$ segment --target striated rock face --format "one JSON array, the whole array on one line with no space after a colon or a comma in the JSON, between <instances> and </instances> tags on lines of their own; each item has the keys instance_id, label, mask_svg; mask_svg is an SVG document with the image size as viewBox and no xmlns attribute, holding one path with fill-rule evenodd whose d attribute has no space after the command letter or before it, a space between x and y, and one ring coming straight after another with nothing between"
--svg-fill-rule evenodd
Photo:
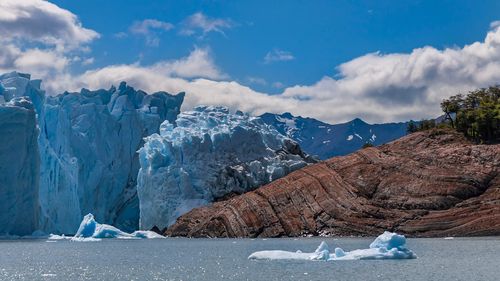
<instances>
[{"instance_id":1,"label":"striated rock face","mask_svg":"<svg viewBox=\"0 0 500 281\"><path fill-rule=\"evenodd\" d=\"M303 168L256 190L206 207L195 209L181 217L164 233L173 236L212 237L268 237L312 235L375 235L387 230L399 232L411 236L463 236L500 235L500 145L475 145L468 142L460 135L450 131L436 130L412 134L383 146L364 149L347 156L333 158L323 162Z\"/></svg>"}]
</instances>

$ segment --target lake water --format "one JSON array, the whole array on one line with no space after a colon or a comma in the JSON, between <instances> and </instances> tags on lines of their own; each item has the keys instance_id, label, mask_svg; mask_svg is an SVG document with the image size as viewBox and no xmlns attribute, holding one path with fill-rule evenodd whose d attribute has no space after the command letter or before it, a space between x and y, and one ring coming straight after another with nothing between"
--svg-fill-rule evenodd
<instances>
[{"instance_id":1,"label":"lake water","mask_svg":"<svg viewBox=\"0 0 500 281\"><path fill-rule=\"evenodd\" d=\"M155 240L112 240L96 242L83 242L34 240L0 241L0 280L211 280L377 280L500 280L500 237L492 238L457 238L452 240L438 239L408 239L408 247L418 255L418 259L410 260L379 260L330 262L318 261L257 261L246 259L254 251L278 249L293 251L299 250L312 252L323 239L332 247L341 247L345 250L366 248L373 239L343 238L338 240L330 238L272 239L196 239L174 238Z\"/></svg>"}]
</instances>

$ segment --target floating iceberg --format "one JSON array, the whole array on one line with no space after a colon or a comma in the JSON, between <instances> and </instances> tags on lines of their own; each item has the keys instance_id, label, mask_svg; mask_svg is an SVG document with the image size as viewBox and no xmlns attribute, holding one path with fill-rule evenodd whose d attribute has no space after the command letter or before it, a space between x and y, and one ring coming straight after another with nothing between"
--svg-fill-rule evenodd
<instances>
[{"instance_id":1,"label":"floating iceberg","mask_svg":"<svg viewBox=\"0 0 500 281\"><path fill-rule=\"evenodd\" d=\"M87 214L83 219L77 232L74 237L71 238L72 241L98 241L104 238L132 239L142 239L146 238L151 239L164 238L164 237L152 231L136 231L132 233L127 233L113 226L105 224L101 224L97 222L92 214ZM49 239L59 240L64 239L67 237L54 235L49 237Z\"/></svg>"},{"instance_id":2,"label":"floating iceberg","mask_svg":"<svg viewBox=\"0 0 500 281\"><path fill-rule=\"evenodd\" d=\"M301 151L300 147L290 139L280 134L273 128L263 123L260 118L252 117L239 112L232 115L226 107L198 107L191 111L181 113L176 121L176 128L169 120L162 123L159 134L154 134L146 138L146 142L139 152L141 168L138 177L138 194L140 202L140 229L150 229L155 226L161 229L172 224L181 215L195 208L206 204L231 193L241 193L251 190L305 166L311 159Z\"/></svg>"},{"instance_id":3,"label":"floating iceberg","mask_svg":"<svg viewBox=\"0 0 500 281\"><path fill-rule=\"evenodd\" d=\"M264 260L322 260L326 261L345 260L358 260L381 259L414 259L418 257L410 250L406 248L406 238L402 235L386 231L375 239L370 245L368 249L361 249L350 251L345 251L340 248L336 248L332 253L325 242L322 242L315 252L311 253L304 253L300 251L294 252L275 250L254 252L248 257L249 259Z\"/></svg>"}]
</instances>

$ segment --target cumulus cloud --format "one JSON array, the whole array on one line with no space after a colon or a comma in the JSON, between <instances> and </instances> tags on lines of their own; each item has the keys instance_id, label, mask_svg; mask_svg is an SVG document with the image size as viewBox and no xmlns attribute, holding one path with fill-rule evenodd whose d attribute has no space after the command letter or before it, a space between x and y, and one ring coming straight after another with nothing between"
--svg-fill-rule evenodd
<instances>
[{"instance_id":1,"label":"cumulus cloud","mask_svg":"<svg viewBox=\"0 0 500 281\"><path fill-rule=\"evenodd\" d=\"M220 69L216 65L210 53L210 48L201 48L195 47L195 49L186 57L176 60L166 61L162 61L155 64L150 68L166 75L174 77L191 78L207 78L215 80L219 80L229 78L226 74L222 73Z\"/></svg>"},{"instance_id":2,"label":"cumulus cloud","mask_svg":"<svg viewBox=\"0 0 500 281\"><path fill-rule=\"evenodd\" d=\"M2 47L0 54L0 71L4 72L16 70L30 73L37 77L47 80L58 79L66 73L70 64L78 62L85 64L91 63L94 59L82 59L76 54L88 52L87 44L100 36L97 32L83 27L76 15L47 1L37 0L1 0L0 5L0 43Z\"/></svg>"},{"instance_id":3,"label":"cumulus cloud","mask_svg":"<svg viewBox=\"0 0 500 281\"><path fill-rule=\"evenodd\" d=\"M439 49L429 46L415 49L408 53L373 53L365 55L339 65L334 76L326 76L311 85L297 85L283 89L283 93L272 95L251 89L236 82L224 81L231 79L215 64L209 48L195 48L188 56L175 60L161 61L151 65L133 64L112 65L87 71L81 74L71 75L68 70L71 63L91 63L93 59L76 59L76 52L97 37L97 33L83 27L74 14L47 2L31 0L21 1L1 0L0 5L0 41L3 45L0 54L0 71L17 70L29 72L35 77L44 79L44 84L49 93L59 93L65 90L77 90L81 87L95 89L126 81L133 86L149 91L165 90L174 93L183 91L187 93L184 110L199 104L222 105L256 114L267 112L278 113L288 111L298 115L313 117L331 123L346 121L358 117L374 122L399 121L434 117L440 114L439 101L457 93L500 83L500 25L494 21L484 40L460 47ZM191 27L194 32L221 32L231 26L197 13L183 28ZM273 49L269 54L269 62L294 59L291 53ZM47 27L31 30L27 27L36 24L41 25L40 18L47 17L51 14ZM25 47L20 41L38 42L37 46ZM14 27L12 34L6 34L6 26ZM51 30L57 23L61 30ZM71 40L77 44L70 47ZM275 87L284 87L276 82Z\"/></svg>"},{"instance_id":4,"label":"cumulus cloud","mask_svg":"<svg viewBox=\"0 0 500 281\"><path fill-rule=\"evenodd\" d=\"M78 77L79 85L94 88L105 87L123 80L129 81L132 85L150 91L166 90L170 92L178 92L183 91L187 92L185 110L196 104L215 104L226 105L234 109L240 109L254 114L289 111L297 115L308 116L334 123L360 117L372 122L383 122L434 117L440 114L439 102L444 98L479 87L484 87L499 83L500 79L500 26L490 30L483 42L476 42L461 48L449 48L441 50L431 47L418 48L409 53L391 54L372 53L357 58L338 66L338 78L326 76L311 85L301 85L285 88L281 94L271 95L253 90L236 82L216 81L205 79L189 79L173 76L172 66L166 67L169 71L160 72L157 65L145 66L137 65L117 65L89 71ZM168 65L176 65L170 61Z\"/></svg>"},{"instance_id":5,"label":"cumulus cloud","mask_svg":"<svg viewBox=\"0 0 500 281\"><path fill-rule=\"evenodd\" d=\"M106 88L113 84L117 85L121 81L128 81L136 82L137 87L148 90L161 91L161 85L174 92L179 92L184 90L173 86L165 87L170 81L174 85L181 85L189 84L190 80L200 78L210 79L214 83L218 83L219 80L228 79L228 75L222 72L214 62L209 48L201 48L195 47L188 56L173 60L165 60L149 65L144 66L139 63L130 64L114 65L88 71L80 75L71 76L65 75L65 79L59 79L49 80L45 82L47 90L51 93L59 93L68 90L77 90L81 87L94 88L99 87ZM154 78L159 77L158 80L165 80L160 83ZM155 84L155 86L149 85L147 84ZM178 81L184 81L183 83Z\"/></svg>"},{"instance_id":6,"label":"cumulus cloud","mask_svg":"<svg viewBox=\"0 0 500 281\"><path fill-rule=\"evenodd\" d=\"M161 21L154 19L146 19L142 21L137 21L133 23L129 30L133 34L144 36L146 40L146 45L155 47L159 45L160 40L158 34L163 31L168 31L174 28L174 25L170 23ZM115 36L120 37L120 33L119 33Z\"/></svg>"},{"instance_id":7,"label":"cumulus cloud","mask_svg":"<svg viewBox=\"0 0 500 281\"><path fill-rule=\"evenodd\" d=\"M46 44L56 45L59 49L64 48L74 48L91 41L99 37L99 33L83 27L76 15L47 1L37 0L2 0L0 3L0 37L2 41L11 40L24 40Z\"/></svg>"},{"instance_id":8,"label":"cumulus cloud","mask_svg":"<svg viewBox=\"0 0 500 281\"><path fill-rule=\"evenodd\" d=\"M180 34L189 36L201 33L201 37L211 32L217 32L225 35L224 30L231 28L235 25L233 23L230 19L212 18L209 17L200 12L198 12L188 17L181 23L181 27Z\"/></svg>"},{"instance_id":9,"label":"cumulus cloud","mask_svg":"<svg viewBox=\"0 0 500 281\"><path fill-rule=\"evenodd\" d=\"M264 62L266 63L270 63L278 61L287 61L294 60L295 58L291 52L278 49L273 49L272 51L268 52L264 58Z\"/></svg>"},{"instance_id":10,"label":"cumulus cloud","mask_svg":"<svg viewBox=\"0 0 500 281\"><path fill-rule=\"evenodd\" d=\"M429 46L415 49L410 54L384 54L376 53L368 54L345 63L338 67L340 78L325 77L313 85L307 86L296 86L286 89L281 96L288 98L305 100L305 111L314 111L314 116L322 119L331 120L341 119L341 116L358 116L375 121L384 121L414 119L419 119L425 117L432 117L440 114L439 104L442 99L459 92L464 92L479 87L486 87L500 82L500 26L488 32L484 41L472 43L461 48L448 48L440 50ZM316 103L324 106L306 108Z\"/></svg>"}]
</instances>

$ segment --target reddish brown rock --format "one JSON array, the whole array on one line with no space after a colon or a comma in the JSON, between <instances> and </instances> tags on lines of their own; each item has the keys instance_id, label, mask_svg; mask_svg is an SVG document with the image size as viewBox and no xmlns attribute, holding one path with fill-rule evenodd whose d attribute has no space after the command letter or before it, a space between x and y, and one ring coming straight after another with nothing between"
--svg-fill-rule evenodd
<instances>
[{"instance_id":1,"label":"reddish brown rock","mask_svg":"<svg viewBox=\"0 0 500 281\"><path fill-rule=\"evenodd\" d=\"M364 149L344 157L336 157L302 169L249 193L193 210L181 217L164 233L171 236L210 237L264 237L297 236L308 234L319 235L377 235L386 230L395 231L412 236L459 236L500 235L500 145L479 145L471 144L458 134L450 131L435 130L412 134L386 145Z\"/></svg>"}]
</instances>

